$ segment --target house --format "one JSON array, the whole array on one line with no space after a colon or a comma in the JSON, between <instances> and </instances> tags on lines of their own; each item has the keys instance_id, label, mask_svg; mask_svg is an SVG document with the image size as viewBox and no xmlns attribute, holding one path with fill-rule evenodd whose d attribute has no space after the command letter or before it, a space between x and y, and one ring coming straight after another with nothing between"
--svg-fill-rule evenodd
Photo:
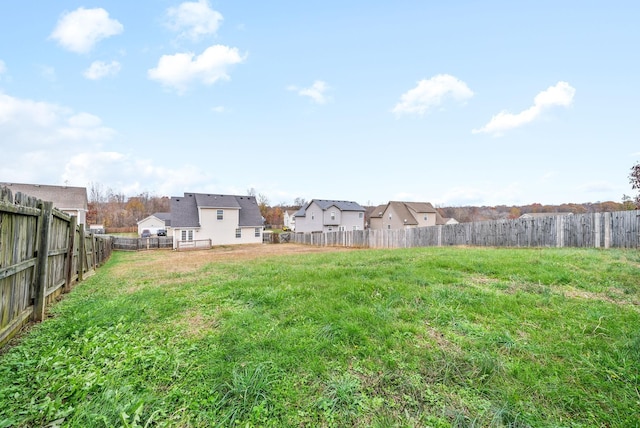
<instances>
[{"instance_id":1,"label":"house","mask_svg":"<svg viewBox=\"0 0 640 428\"><path fill-rule=\"evenodd\" d=\"M402 229L431 226L436 225L438 214L432 204L427 202L413 202L391 201L385 205L380 205L374 209L370 216L370 229Z\"/></svg>"},{"instance_id":2,"label":"house","mask_svg":"<svg viewBox=\"0 0 640 428\"><path fill-rule=\"evenodd\" d=\"M446 225L459 224L459 222L454 218L452 218L442 217L440 213L436 210L436 225Z\"/></svg>"},{"instance_id":3,"label":"house","mask_svg":"<svg viewBox=\"0 0 640 428\"><path fill-rule=\"evenodd\" d=\"M184 193L184 196L171 198L171 228L173 232L173 247L178 248L178 242L199 241L210 240L211 245L262 243L263 220L255 197L214 194L190 193Z\"/></svg>"},{"instance_id":4,"label":"house","mask_svg":"<svg viewBox=\"0 0 640 428\"><path fill-rule=\"evenodd\" d=\"M299 210L292 210L288 209L283 211L283 226L288 227L290 230L295 231L295 213Z\"/></svg>"},{"instance_id":5,"label":"house","mask_svg":"<svg viewBox=\"0 0 640 428\"><path fill-rule=\"evenodd\" d=\"M560 216L564 216L573 215L573 213L569 212L545 212L541 213L527 213L523 214L518 218L523 219L528 219L545 217Z\"/></svg>"},{"instance_id":6,"label":"house","mask_svg":"<svg viewBox=\"0 0 640 428\"><path fill-rule=\"evenodd\" d=\"M171 223L170 218L171 218L170 213L157 212L137 222L138 231L138 235L141 235L143 230L147 230L153 235L157 234L158 230L162 229L167 230L169 236L171 232L169 232Z\"/></svg>"},{"instance_id":7,"label":"house","mask_svg":"<svg viewBox=\"0 0 640 428\"><path fill-rule=\"evenodd\" d=\"M10 183L0 182L0 187L7 187L14 195L19 192L36 198L45 201L53 202L53 206L59 210L73 216L77 217L77 223L86 226L86 218L88 210L88 201L87 192L85 187L58 186L52 185Z\"/></svg>"},{"instance_id":8,"label":"house","mask_svg":"<svg viewBox=\"0 0 640 428\"><path fill-rule=\"evenodd\" d=\"M351 230L363 230L365 225L365 218L364 220L365 209L356 202L348 201L325 200L315 199L298 210L295 214L295 232L325 232Z\"/></svg>"}]
</instances>

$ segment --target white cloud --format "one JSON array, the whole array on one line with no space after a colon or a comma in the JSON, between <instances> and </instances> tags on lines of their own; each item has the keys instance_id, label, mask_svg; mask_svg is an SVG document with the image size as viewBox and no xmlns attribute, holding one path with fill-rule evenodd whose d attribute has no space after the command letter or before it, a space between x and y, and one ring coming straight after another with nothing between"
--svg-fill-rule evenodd
<instances>
[{"instance_id":1,"label":"white cloud","mask_svg":"<svg viewBox=\"0 0 640 428\"><path fill-rule=\"evenodd\" d=\"M5 151L15 150L17 152L44 149L57 144L63 147L75 148L74 143L82 145L96 144L109 139L115 135L115 130L104 126L98 117L87 113L75 113L70 109L49 103L16 98L0 93L0 141L12 141L11 148L7 147Z\"/></svg>"},{"instance_id":2,"label":"white cloud","mask_svg":"<svg viewBox=\"0 0 640 428\"><path fill-rule=\"evenodd\" d=\"M588 182L580 186L579 189L584 192L591 193L612 193L616 189L610 182L604 181L591 181L593 182Z\"/></svg>"},{"instance_id":3,"label":"white cloud","mask_svg":"<svg viewBox=\"0 0 640 428\"><path fill-rule=\"evenodd\" d=\"M397 115L408 114L417 114L422 115L431 109L443 105L447 99L452 99L455 101L464 103L474 95L466 83L453 76L446 74L442 74L434 76L430 79L424 79L418 82L417 86L403 94L400 101L391 111Z\"/></svg>"},{"instance_id":4,"label":"white cloud","mask_svg":"<svg viewBox=\"0 0 640 428\"><path fill-rule=\"evenodd\" d=\"M196 81L208 85L213 84L219 80L229 80L228 69L233 65L243 62L246 57L241 56L237 49L221 45L215 45L208 48L201 54L197 56L193 53L179 53L172 55L163 55L160 59L156 68L148 70L148 77L159 82L164 85L175 89L180 93L184 93L192 82Z\"/></svg>"},{"instance_id":5,"label":"white cloud","mask_svg":"<svg viewBox=\"0 0 640 428\"><path fill-rule=\"evenodd\" d=\"M517 181L512 183L506 183L502 185L497 185L489 183L488 186L481 188L474 186L462 186L454 187L448 190L439 198L434 200L426 199L440 206L473 206L509 204L516 204L524 201L526 195L525 191Z\"/></svg>"},{"instance_id":6,"label":"white cloud","mask_svg":"<svg viewBox=\"0 0 640 428\"><path fill-rule=\"evenodd\" d=\"M325 82L320 80L316 80L310 87L304 88L299 88L295 86L289 86L287 89L291 91L295 91L298 95L302 96L306 96L310 98L315 102L319 104L325 104L329 99L325 93L331 88Z\"/></svg>"},{"instance_id":7,"label":"white cloud","mask_svg":"<svg viewBox=\"0 0 640 428\"><path fill-rule=\"evenodd\" d=\"M85 70L83 74L85 78L92 80L98 80L108 76L114 76L119 72L121 68L121 64L117 61L112 61L108 63L101 61L94 61L89 68Z\"/></svg>"},{"instance_id":8,"label":"white cloud","mask_svg":"<svg viewBox=\"0 0 640 428\"><path fill-rule=\"evenodd\" d=\"M503 111L492 117L489 123L481 128L472 130L473 133L487 133L496 136L502 135L505 131L522 126L535 120L542 115L543 112L550 108L555 106L568 107L572 104L575 93L575 89L566 82L562 81L541 92L535 97L533 106L519 113L515 114Z\"/></svg>"},{"instance_id":9,"label":"white cloud","mask_svg":"<svg viewBox=\"0 0 640 428\"><path fill-rule=\"evenodd\" d=\"M210 188L215 179L212 172L193 165L183 165L169 168L155 164L144 156L101 149L104 144L111 143L118 134L115 130L106 127L98 116L84 112L75 112L69 108L54 104L13 97L0 92L0 141L11 143L2 145L2 157L12 161L0 164L0 178L6 181L51 184L67 184L77 186L88 186L92 181L128 195L134 195L146 191L156 191L165 196L179 195L186 190Z\"/></svg>"},{"instance_id":10,"label":"white cloud","mask_svg":"<svg viewBox=\"0 0 640 428\"><path fill-rule=\"evenodd\" d=\"M116 20L109 18L109 13L105 10L101 8L87 9L81 7L74 11L62 15L57 24L50 37L58 41L59 44L66 49L78 53L86 53L92 50L96 43L105 38L122 33L124 28L122 24Z\"/></svg>"},{"instance_id":11,"label":"white cloud","mask_svg":"<svg viewBox=\"0 0 640 428\"><path fill-rule=\"evenodd\" d=\"M196 41L204 36L213 35L217 32L223 17L220 13L210 8L208 0L201 0L197 2L185 2L176 7L167 9L168 24L169 29L180 33L180 37L187 38Z\"/></svg>"}]
</instances>

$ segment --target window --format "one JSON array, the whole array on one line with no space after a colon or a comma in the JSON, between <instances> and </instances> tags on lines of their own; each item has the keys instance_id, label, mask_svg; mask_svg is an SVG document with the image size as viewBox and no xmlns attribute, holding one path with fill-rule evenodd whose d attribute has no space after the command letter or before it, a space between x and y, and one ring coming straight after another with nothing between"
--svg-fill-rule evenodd
<instances>
[{"instance_id":1,"label":"window","mask_svg":"<svg viewBox=\"0 0 640 428\"><path fill-rule=\"evenodd\" d=\"M391 227L390 223L387 227L387 229L390 229Z\"/></svg>"},{"instance_id":2,"label":"window","mask_svg":"<svg viewBox=\"0 0 640 428\"><path fill-rule=\"evenodd\" d=\"M217 210L217 220L223 220L223 210Z\"/></svg>"},{"instance_id":3,"label":"window","mask_svg":"<svg viewBox=\"0 0 640 428\"><path fill-rule=\"evenodd\" d=\"M181 240L184 241L193 241L193 230L182 230L181 233Z\"/></svg>"},{"instance_id":4,"label":"window","mask_svg":"<svg viewBox=\"0 0 640 428\"><path fill-rule=\"evenodd\" d=\"M353 228L354 231L358 230L358 229L357 225L354 225Z\"/></svg>"},{"instance_id":5,"label":"window","mask_svg":"<svg viewBox=\"0 0 640 428\"><path fill-rule=\"evenodd\" d=\"M260 227L256 227L255 230L255 235L253 236L257 237L260 237L261 235L261 229Z\"/></svg>"},{"instance_id":6,"label":"window","mask_svg":"<svg viewBox=\"0 0 640 428\"><path fill-rule=\"evenodd\" d=\"M390 221L392 218L392 213L389 213L388 217Z\"/></svg>"},{"instance_id":7,"label":"window","mask_svg":"<svg viewBox=\"0 0 640 428\"><path fill-rule=\"evenodd\" d=\"M424 218L425 221L428 220L428 215L426 214L425 213Z\"/></svg>"},{"instance_id":8,"label":"window","mask_svg":"<svg viewBox=\"0 0 640 428\"><path fill-rule=\"evenodd\" d=\"M315 218L315 213L312 212L311 215L311 219L314 220Z\"/></svg>"},{"instance_id":9,"label":"window","mask_svg":"<svg viewBox=\"0 0 640 428\"><path fill-rule=\"evenodd\" d=\"M335 215L335 211L332 211L331 214L331 220L335 220L336 216Z\"/></svg>"},{"instance_id":10,"label":"window","mask_svg":"<svg viewBox=\"0 0 640 428\"><path fill-rule=\"evenodd\" d=\"M359 214L359 218L363 218L364 214L365 213L360 212Z\"/></svg>"},{"instance_id":11,"label":"window","mask_svg":"<svg viewBox=\"0 0 640 428\"><path fill-rule=\"evenodd\" d=\"M241 238L241 228L236 228L235 233L235 237L237 238Z\"/></svg>"}]
</instances>

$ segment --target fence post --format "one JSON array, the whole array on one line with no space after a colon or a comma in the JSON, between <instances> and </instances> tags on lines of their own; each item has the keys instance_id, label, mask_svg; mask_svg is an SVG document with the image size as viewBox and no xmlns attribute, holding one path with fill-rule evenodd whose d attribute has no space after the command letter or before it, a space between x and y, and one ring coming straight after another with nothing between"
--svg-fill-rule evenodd
<instances>
[{"instance_id":1,"label":"fence post","mask_svg":"<svg viewBox=\"0 0 640 428\"><path fill-rule=\"evenodd\" d=\"M66 278L64 287L63 292L67 293L70 289L73 276L73 261L75 250L75 240L77 221L77 217L72 215L69 225L69 230L67 251L68 251L66 260L65 271L65 276Z\"/></svg>"},{"instance_id":2,"label":"fence post","mask_svg":"<svg viewBox=\"0 0 640 428\"><path fill-rule=\"evenodd\" d=\"M32 318L35 322L43 321L45 309L46 292L48 276L48 265L49 237L52 220L53 203L48 201L40 201L39 206L41 211L39 221L40 228L39 231L39 244L37 252L37 272L35 285L34 306Z\"/></svg>"},{"instance_id":3,"label":"fence post","mask_svg":"<svg viewBox=\"0 0 640 428\"><path fill-rule=\"evenodd\" d=\"M84 271L86 262L85 235L84 227L81 225L80 229L78 248L78 282L83 281L84 277Z\"/></svg>"},{"instance_id":4,"label":"fence post","mask_svg":"<svg viewBox=\"0 0 640 428\"><path fill-rule=\"evenodd\" d=\"M606 249L610 248L611 240L611 235L612 231L611 226L611 213L607 212L605 213L604 214L604 248Z\"/></svg>"}]
</instances>

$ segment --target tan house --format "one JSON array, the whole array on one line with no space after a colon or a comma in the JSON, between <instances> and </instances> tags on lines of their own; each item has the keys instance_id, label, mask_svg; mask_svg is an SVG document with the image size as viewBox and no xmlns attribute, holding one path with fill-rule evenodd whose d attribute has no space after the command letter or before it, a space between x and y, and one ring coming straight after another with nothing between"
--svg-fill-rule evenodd
<instances>
[{"instance_id":1,"label":"tan house","mask_svg":"<svg viewBox=\"0 0 640 428\"><path fill-rule=\"evenodd\" d=\"M384 205L380 205L373 210L370 216L370 223L369 227L372 229L402 229L432 226L436 225L438 214L434 207L429 202L410 202L392 201Z\"/></svg>"},{"instance_id":2,"label":"tan house","mask_svg":"<svg viewBox=\"0 0 640 428\"><path fill-rule=\"evenodd\" d=\"M73 216L77 216L77 223L82 224L86 226L86 218L88 210L88 200L86 188L82 187L61 186L34 184L10 183L0 182L0 187L7 187L14 195L19 192L46 201L53 202L53 206L59 210Z\"/></svg>"},{"instance_id":3,"label":"tan house","mask_svg":"<svg viewBox=\"0 0 640 428\"><path fill-rule=\"evenodd\" d=\"M205 241L210 240L211 245L218 245L262 243L263 220L255 197L215 194L185 193L183 197L171 197L171 227L173 234L174 248L178 248L178 242L188 243L195 241Z\"/></svg>"},{"instance_id":4,"label":"tan house","mask_svg":"<svg viewBox=\"0 0 640 428\"><path fill-rule=\"evenodd\" d=\"M324 232L354 230L363 230L365 226L365 209L356 202L348 201L324 200L314 199L295 213L295 231L304 233L307 232Z\"/></svg>"}]
</instances>

